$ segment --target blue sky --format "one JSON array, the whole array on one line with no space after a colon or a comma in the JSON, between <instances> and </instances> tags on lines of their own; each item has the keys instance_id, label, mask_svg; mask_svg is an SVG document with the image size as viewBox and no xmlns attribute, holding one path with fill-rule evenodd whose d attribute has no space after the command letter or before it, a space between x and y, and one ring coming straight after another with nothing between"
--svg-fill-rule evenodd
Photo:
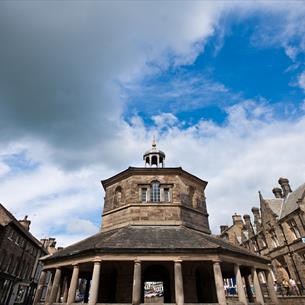
<instances>
[{"instance_id":1,"label":"blue sky","mask_svg":"<svg viewBox=\"0 0 305 305\"><path fill-rule=\"evenodd\" d=\"M264 23L270 23L277 24L281 22L281 16L274 17L271 22L267 19L271 16L263 14L235 21L234 15L220 22L221 28L204 42L200 44L200 50L194 62L179 66L170 66L165 69L156 67L157 72L141 79L135 90L129 88L125 88L128 101L128 108L124 114L127 120L136 111L149 125L151 116L166 112L174 113L181 120L186 121L187 126L195 123L202 119L209 120L222 124L227 118L225 107L236 104L245 99L253 99L264 100L267 104L277 108L277 118L287 118L294 114L286 111L286 107L298 108L302 105L304 97L304 90L297 85L297 79L303 68L304 54L300 54L294 61L287 55L283 46L277 44L267 45L260 43L260 32L264 27ZM298 47L298 41L293 39L290 45Z\"/></svg>"},{"instance_id":2,"label":"blue sky","mask_svg":"<svg viewBox=\"0 0 305 305\"><path fill-rule=\"evenodd\" d=\"M289 177L293 189L305 181L304 147L305 135L305 7L303 2L289 2L289 8L284 1L248 2L231 1L145 2L136 1L94 2L25 2L1 2L0 5L0 82L0 201L18 217L28 214L32 221L32 232L39 237L55 236L62 246L94 233L99 229L104 195L100 182L131 165L142 166L142 154L149 148L153 135L157 136L158 145L166 154L166 165L179 166L208 181L207 202L212 230L217 234L219 224L230 223L233 212L250 213L251 207L258 204L257 190L261 190L264 196L269 197L280 176Z\"/></svg>"}]
</instances>

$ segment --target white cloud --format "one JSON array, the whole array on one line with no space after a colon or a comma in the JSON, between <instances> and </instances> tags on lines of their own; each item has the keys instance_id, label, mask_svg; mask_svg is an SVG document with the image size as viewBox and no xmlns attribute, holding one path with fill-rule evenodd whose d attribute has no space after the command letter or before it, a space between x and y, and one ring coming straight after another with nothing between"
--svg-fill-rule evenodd
<instances>
[{"instance_id":1,"label":"white cloud","mask_svg":"<svg viewBox=\"0 0 305 305\"><path fill-rule=\"evenodd\" d=\"M299 79L298 82L300 87L305 91L305 71L299 75Z\"/></svg>"},{"instance_id":2,"label":"white cloud","mask_svg":"<svg viewBox=\"0 0 305 305\"><path fill-rule=\"evenodd\" d=\"M83 219L74 219L67 223L67 233L70 234L77 234L81 233L82 234L92 235L97 233L99 229L96 225L94 225L91 221Z\"/></svg>"},{"instance_id":3,"label":"white cloud","mask_svg":"<svg viewBox=\"0 0 305 305\"><path fill-rule=\"evenodd\" d=\"M0 177L5 175L10 171L10 167L6 164L2 162L0 162Z\"/></svg>"},{"instance_id":4,"label":"white cloud","mask_svg":"<svg viewBox=\"0 0 305 305\"><path fill-rule=\"evenodd\" d=\"M155 124L161 129L165 127L172 126L176 124L177 124L178 120L172 113L162 113L162 114L154 116L152 118Z\"/></svg>"},{"instance_id":5,"label":"white cloud","mask_svg":"<svg viewBox=\"0 0 305 305\"><path fill-rule=\"evenodd\" d=\"M269 10L287 17L283 21L284 31L263 31L266 43L273 32L273 43L285 47L288 55L294 60L304 48L304 42L293 48L288 38L304 30L303 10L287 9L285 5L272 4L264 5L256 4L244 6L237 3L207 2L156 2L137 2L137 6L121 2L0 2L0 25L1 47L0 54L0 100L1 156L26 151L27 157L39 166L27 173L21 172L11 175L7 166L0 162L0 200L19 218L28 213L32 221L31 230L37 237L56 236L60 245L65 245L93 233L99 223L103 200L103 192L99 181L106 178L131 165L142 166L142 154L149 146L153 134L157 134L159 148L166 152L168 166L181 166L209 182L207 189L207 201L211 224L215 233L219 224L229 222L234 211L248 213L251 207L258 204L257 190L262 190L264 195L271 196L271 190L279 176L286 176L292 180L292 188L304 181L304 144L305 116L297 121L275 121L272 109L263 101L247 101L226 109L229 115L224 125L220 126L210 121L202 121L186 129L182 128L179 121L172 113L160 114L153 118L157 126L147 127L141 118L135 116L129 124L122 118L125 98L121 98L117 82L135 84L149 73L162 73L166 67L192 63L204 47L207 38L213 35L221 14L235 11L235 15L249 16L255 10ZM177 99L191 88L177 80L169 94ZM209 82L203 84L202 89L208 87L207 94L220 91L226 95L228 89L221 84ZM162 134L158 135L159 126L166 127ZM301 75L299 86L304 86ZM190 82L202 80L189 78Z\"/></svg>"},{"instance_id":6,"label":"white cloud","mask_svg":"<svg viewBox=\"0 0 305 305\"><path fill-rule=\"evenodd\" d=\"M181 166L186 170L209 182L206 190L208 210L212 229L216 233L220 224L231 222L231 216L234 212L249 213L252 206L258 205L257 191L261 190L265 197L272 197L271 189L277 184L277 180L280 176L289 177L293 190L305 180L304 172L305 138L305 116L295 121L276 121L271 110L263 102L246 101L227 109L228 118L224 125L220 126L210 121L202 121L186 129L181 128L173 114L160 114L161 118L170 116L170 120L162 134L158 134L159 128L146 127L140 118L135 117L131 124L123 123L121 130L121 137L112 148L112 153L116 153L121 158L121 162L110 169L104 164L108 163L102 159L98 165L88 167L84 170L70 171L66 172L57 168L56 164L44 159L44 154L35 154L35 161L41 165L30 174L19 173L0 184L0 192L3 203L20 217L28 213L32 220L31 231L39 237L44 237L54 234L63 245L92 234L99 225L103 202L103 193L99 180L108 178L131 165L142 166L142 153L149 148L152 135L157 134L158 147L166 153L166 166ZM267 118L264 112L268 113Z\"/></svg>"}]
</instances>

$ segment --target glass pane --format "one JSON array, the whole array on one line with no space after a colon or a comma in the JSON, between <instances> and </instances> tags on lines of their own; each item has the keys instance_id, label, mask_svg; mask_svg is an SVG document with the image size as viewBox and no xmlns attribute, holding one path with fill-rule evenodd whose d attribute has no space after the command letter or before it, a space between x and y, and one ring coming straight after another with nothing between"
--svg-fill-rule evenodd
<instances>
[{"instance_id":1,"label":"glass pane","mask_svg":"<svg viewBox=\"0 0 305 305\"><path fill-rule=\"evenodd\" d=\"M146 202L147 200L146 201L147 197L146 195L147 193L147 189L146 188L142 188L141 191L141 200L142 202Z\"/></svg>"},{"instance_id":2,"label":"glass pane","mask_svg":"<svg viewBox=\"0 0 305 305\"><path fill-rule=\"evenodd\" d=\"M160 190L159 183L155 182L153 184L152 182L151 197L151 201L154 202L160 202Z\"/></svg>"},{"instance_id":3,"label":"glass pane","mask_svg":"<svg viewBox=\"0 0 305 305\"><path fill-rule=\"evenodd\" d=\"M164 200L165 202L169 202L170 201L170 197L169 190L170 189L166 188L164 190Z\"/></svg>"}]
</instances>

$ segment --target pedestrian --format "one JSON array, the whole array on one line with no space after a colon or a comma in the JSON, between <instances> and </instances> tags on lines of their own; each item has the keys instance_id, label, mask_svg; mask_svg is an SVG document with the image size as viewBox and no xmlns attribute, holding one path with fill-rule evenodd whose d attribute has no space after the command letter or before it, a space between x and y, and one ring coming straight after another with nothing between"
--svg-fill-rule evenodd
<instances>
[{"instance_id":1,"label":"pedestrian","mask_svg":"<svg viewBox=\"0 0 305 305\"><path fill-rule=\"evenodd\" d=\"M283 279L282 284L284 288L286 291L286 295L287 297L290 293L290 285L287 279Z\"/></svg>"},{"instance_id":2,"label":"pedestrian","mask_svg":"<svg viewBox=\"0 0 305 305\"><path fill-rule=\"evenodd\" d=\"M289 281L290 287L291 285L292 292L293 294L297 295L301 294L299 292L299 290L296 283L294 279L290 278Z\"/></svg>"}]
</instances>

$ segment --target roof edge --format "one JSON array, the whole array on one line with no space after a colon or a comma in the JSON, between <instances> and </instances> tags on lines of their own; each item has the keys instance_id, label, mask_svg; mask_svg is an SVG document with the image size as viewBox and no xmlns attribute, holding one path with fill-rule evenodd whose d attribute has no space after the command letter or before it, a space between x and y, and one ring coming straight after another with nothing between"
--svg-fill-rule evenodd
<instances>
[{"instance_id":1,"label":"roof edge","mask_svg":"<svg viewBox=\"0 0 305 305\"><path fill-rule=\"evenodd\" d=\"M144 175L155 174L163 174L167 173L169 174L173 174L175 173L180 175L184 175L204 185L204 188L208 183L208 182L182 169L182 167L166 167L162 168L152 167L154 168L148 167L128 167L128 168L109 178L101 181L104 190L109 186L119 181L124 178L126 178L132 175L133 174L140 174Z\"/></svg>"}]
</instances>

